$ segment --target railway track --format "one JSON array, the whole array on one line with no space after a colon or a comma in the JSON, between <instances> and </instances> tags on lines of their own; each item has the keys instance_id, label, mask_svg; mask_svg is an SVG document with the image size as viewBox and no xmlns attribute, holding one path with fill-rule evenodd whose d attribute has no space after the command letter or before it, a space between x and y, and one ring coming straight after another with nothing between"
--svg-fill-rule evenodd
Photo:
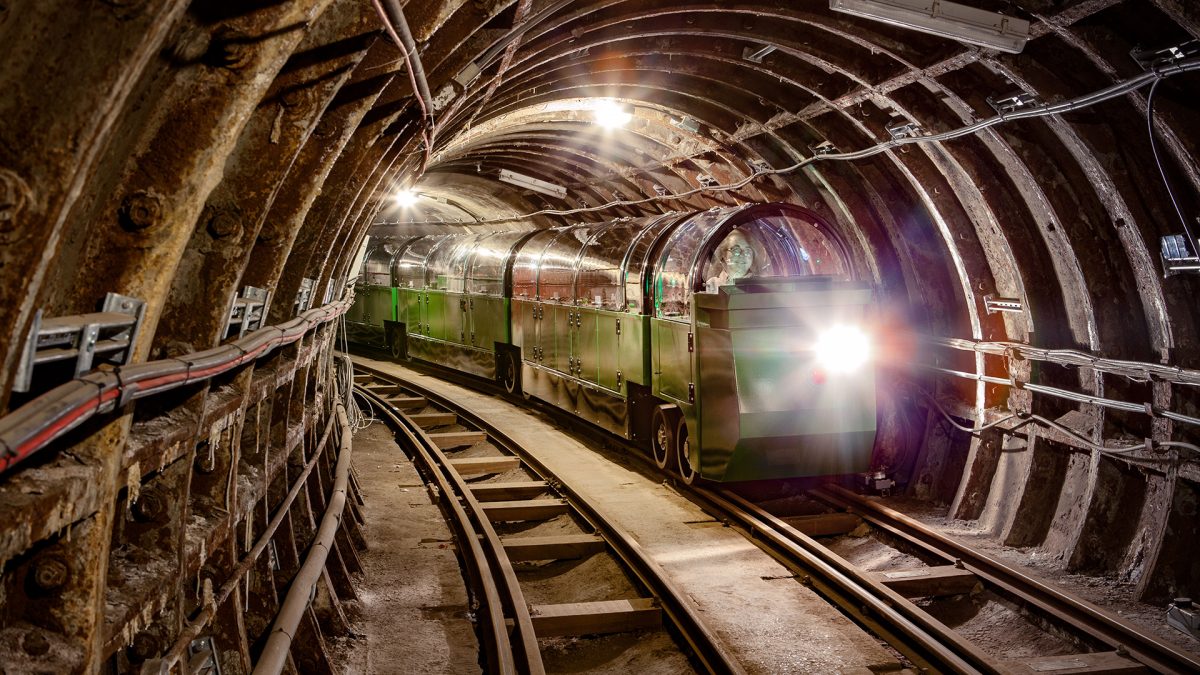
<instances>
[{"instance_id":1,"label":"railway track","mask_svg":"<svg viewBox=\"0 0 1200 675\"><path fill-rule=\"evenodd\" d=\"M1016 673L1200 673L1200 660L1159 641L1096 606L1051 587L931 529L920 522L838 486L830 485L810 491L809 495L835 510L796 518L783 518L727 489L693 488L696 498L764 544L780 560L794 568L802 580L895 647L921 669L951 672ZM1039 628L1079 647L1077 653L1006 659L978 645L925 609L920 600L988 592L1019 608L1020 614ZM864 523L896 541L897 547L928 564L883 572L867 571L847 561L822 542L824 538L848 533Z\"/></svg>"},{"instance_id":2,"label":"railway track","mask_svg":"<svg viewBox=\"0 0 1200 675\"><path fill-rule=\"evenodd\" d=\"M478 609L477 619L488 671L502 673L545 673L539 638L603 635L631 630L659 628L666 623L683 643L698 667L711 673L737 673L742 671L718 639L703 624L693 604L627 534L605 518L513 440L476 415L431 392L373 370L357 368L354 388L409 447L420 470L435 489L453 529ZM638 596L548 604L529 604L520 579L521 564L578 559L607 554L630 576ZM579 531L548 536L500 535L504 527L515 529L566 514Z\"/></svg>"},{"instance_id":3,"label":"railway track","mask_svg":"<svg viewBox=\"0 0 1200 675\"><path fill-rule=\"evenodd\" d=\"M780 516L726 488L701 484L688 486L677 480L677 489L700 503L716 517L737 528L794 571L800 581L839 607L844 613L905 656L918 671L1021 674L1040 673L1200 673L1200 660L1144 633L1109 612L1045 584L933 530L918 521L834 484L809 491L810 499L824 506L823 512L800 518ZM933 598L986 592L1002 598L1034 625L1076 646L1077 653L1005 659L968 638L926 609L922 602ZM847 533L864 523L925 564L906 569L873 572L854 565L826 545L827 538ZM549 406L537 406L579 434L610 445L620 441ZM482 381L435 367L435 373L479 390ZM642 449L629 446L629 453L656 471L653 461Z\"/></svg>"}]
</instances>

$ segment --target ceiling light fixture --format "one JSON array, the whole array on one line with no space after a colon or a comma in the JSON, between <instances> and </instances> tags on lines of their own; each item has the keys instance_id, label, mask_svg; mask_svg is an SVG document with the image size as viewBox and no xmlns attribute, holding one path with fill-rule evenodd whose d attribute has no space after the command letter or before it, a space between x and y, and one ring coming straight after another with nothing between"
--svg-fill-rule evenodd
<instances>
[{"instance_id":1,"label":"ceiling light fixture","mask_svg":"<svg viewBox=\"0 0 1200 675\"><path fill-rule=\"evenodd\" d=\"M607 129L613 129L622 127L628 123L633 117L632 113L624 106L614 101L607 99L602 99L596 103L594 110L594 118L596 123Z\"/></svg>"},{"instance_id":2,"label":"ceiling light fixture","mask_svg":"<svg viewBox=\"0 0 1200 675\"><path fill-rule=\"evenodd\" d=\"M944 0L830 0L830 8L837 11L949 38L1010 53L1020 53L1029 38L1029 21Z\"/></svg>"}]
</instances>

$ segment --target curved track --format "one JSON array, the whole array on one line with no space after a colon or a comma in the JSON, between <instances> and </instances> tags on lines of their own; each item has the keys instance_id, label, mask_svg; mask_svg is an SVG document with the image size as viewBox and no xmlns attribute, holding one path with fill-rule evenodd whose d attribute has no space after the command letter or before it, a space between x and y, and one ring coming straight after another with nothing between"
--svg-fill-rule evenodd
<instances>
[{"instance_id":1,"label":"curved track","mask_svg":"<svg viewBox=\"0 0 1200 675\"><path fill-rule=\"evenodd\" d=\"M819 538L805 534L766 509L725 488L709 484L687 485L680 481L677 487L727 522L743 530L780 561L796 570L803 582L838 606L842 611L903 654L918 667L929 671L1001 673L1064 672L1200 672L1200 659L1165 644L1098 607L1045 584L933 530L917 521L838 486L828 485L811 493L814 499L853 514L928 560L939 561L928 568L881 574L863 570L831 551ZM1002 659L980 647L912 601L930 594L969 593L985 589L1015 604L1031 622L1078 645L1081 653L1022 659ZM653 467L654 460L644 451L548 406L529 401L575 431L589 437L625 443L632 454ZM440 367L421 364L439 376L473 388L504 394L487 381Z\"/></svg>"},{"instance_id":2,"label":"curved track","mask_svg":"<svg viewBox=\"0 0 1200 675\"><path fill-rule=\"evenodd\" d=\"M436 487L459 539L462 558L480 607L481 632L489 668L496 672L545 672L537 640L539 636L607 632L604 624L655 621L653 614L669 621L703 670L715 673L739 673L742 669L702 621L692 601L679 591L658 565L643 553L637 542L585 501L580 495L504 433L473 412L415 384L358 365L355 388L409 444L422 469ZM565 605L532 607L525 600L512 562L523 560L543 560L553 556L576 557L597 546L605 549L631 576L647 597L640 600L574 604L570 609L576 613L564 618ZM570 508L588 532L574 537L500 537L491 523L510 520L535 519ZM500 483L470 483L466 476L501 473L518 465L538 477L536 481ZM478 444L485 441L499 451L499 455L450 458L444 450ZM452 420L469 431L434 432L426 430ZM444 412L405 413L429 405Z\"/></svg>"}]
</instances>

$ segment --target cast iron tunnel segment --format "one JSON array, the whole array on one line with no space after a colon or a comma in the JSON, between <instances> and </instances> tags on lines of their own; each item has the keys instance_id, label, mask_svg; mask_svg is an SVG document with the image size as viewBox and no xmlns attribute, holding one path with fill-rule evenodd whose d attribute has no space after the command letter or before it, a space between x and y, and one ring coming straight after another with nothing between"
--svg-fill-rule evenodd
<instances>
[{"instance_id":1,"label":"cast iron tunnel segment","mask_svg":"<svg viewBox=\"0 0 1200 675\"><path fill-rule=\"evenodd\" d=\"M514 441L476 415L417 385L359 366L355 378L356 392L368 399L410 448L445 507L460 544L460 553L480 609L480 631L489 668L495 672L545 672L537 638L595 635L659 628L665 616L704 670L715 673L739 673L741 668L701 619L694 605L628 535L606 519ZM525 600L513 562L566 560L583 558L607 552L624 567L648 596L595 601L532 605ZM540 521L572 513L588 531L550 536L499 536L494 525ZM488 442L504 454L461 457L446 456L452 449L478 447ZM534 475L534 480L479 482L480 477L500 475L521 468Z\"/></svg>"}]
</instances>

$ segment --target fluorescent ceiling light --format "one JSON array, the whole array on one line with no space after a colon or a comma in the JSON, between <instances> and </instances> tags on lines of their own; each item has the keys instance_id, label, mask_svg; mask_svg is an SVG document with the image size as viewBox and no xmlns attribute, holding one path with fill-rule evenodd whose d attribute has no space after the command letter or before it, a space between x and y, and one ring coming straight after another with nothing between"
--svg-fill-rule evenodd
<instances>
[{"instance_id":1,"label":"fluorescent ceiling light","mask_svg":"<svg viewBox=\"0 0 1200 675\"><path fill-rule=\"evenodd\" d=\"M619 103L608 99L604 99L597 102L594 111L594 118L596 123L607 129L613 129L625 126L632 118L632 113Z\"/></svg>"},{"instance_id":2,"label":"fluorescent ceiling light","mask_svg":"<svg viewBox=\"0 0 1200 675\"><path fill-rule=\"evenodd\" d=\"M544 194L560 198L565 198L566 194L566 190L564 187L505 169L500 171L499 180L514 185L522 187Z\"/></svg>"},{"instance_id":3,"label":"fluorescent ceiling light","mask_svg":"<svg viewBox=\"0 0 1200 675\"><path fill-rule=\"evenodd\" d=\"M411 190L406 189L394 194L393 199L398 206L402 208L407 208L413 206L419 198L419 195Z\"/></svg>"},{"instance_id":4,"label":"fluorescent ceiling light","mask_svg":"<svg viewBox=\"0 0 1200 675\"><path fill-rule=\"evenodd\" d=\"M830 0L830 8L837 11L949 38L1010 53L1020 53L1029 38L1029 21L944 0Z\"/></svg>"}]
</instances>

